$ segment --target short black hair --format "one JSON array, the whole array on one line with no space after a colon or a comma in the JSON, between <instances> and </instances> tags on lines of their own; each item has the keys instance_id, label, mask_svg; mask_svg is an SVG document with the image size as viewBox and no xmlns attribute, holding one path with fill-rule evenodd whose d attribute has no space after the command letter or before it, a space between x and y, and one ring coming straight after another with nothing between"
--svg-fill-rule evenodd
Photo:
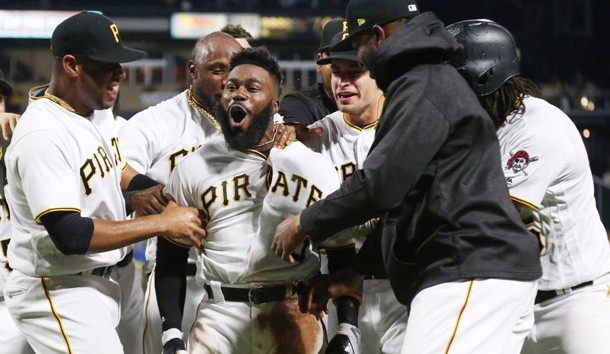
<instances>
[{"instance_id":1,"label":"short black hair","mask_svg":"<svg viewBox=\"0 0 610 354\"><path fill-rule=\"evenodd\" d=\"M230 35L234 38L244 38L251 45L252 45L254 40L251 34L244 28L239 24L228 24L223 27L222 27L220 31L226 33Z\"/></svg>"},{"instance_id":2,"label":"short black hair","mask_svg":"<svg viewBox=\"0 0 610 354\"><path fill-rule=\"evenodd\" d=\"M260 47L246 48L234 54L230 61L230 70L232 70L239 65L250 64L261 67L270 73L275 82L278 96L281 94L281 89L283 81L283 73L276 58L271 55L267 48L262 46Z\"/></svg>"}]
</instances>

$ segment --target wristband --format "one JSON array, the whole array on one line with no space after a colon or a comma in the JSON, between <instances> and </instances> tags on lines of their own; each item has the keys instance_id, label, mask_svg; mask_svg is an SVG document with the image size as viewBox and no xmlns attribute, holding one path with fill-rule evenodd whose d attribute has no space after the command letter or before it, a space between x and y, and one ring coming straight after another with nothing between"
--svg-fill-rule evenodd
<instances>
[{"instance_id":1,"label":"wristband","mask_svg":"<svg viewBox=\"0 0 610 354\"><path fill-rule=\"evenodd\" d=\"M175 338L177 338L181 340L183 340L183 334L179 329L175 328L170 328L162 333L162 338L161 336L162 344L164 345L169 341Z\"/></svg>"}]
</instances>

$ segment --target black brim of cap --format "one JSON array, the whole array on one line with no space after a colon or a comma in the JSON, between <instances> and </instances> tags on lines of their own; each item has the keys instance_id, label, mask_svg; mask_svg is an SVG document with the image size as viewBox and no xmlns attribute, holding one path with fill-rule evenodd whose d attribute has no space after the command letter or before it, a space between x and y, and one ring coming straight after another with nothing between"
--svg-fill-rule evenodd
<instances>
[{"instance_id":1,"label":"black brim of cap","mask_svg":"<svg viewBox=\"0 0 610 354\"><path fill-rule=\"evenodd\" d=\"M11 95L13 91L11 86L6 82L2 80L0 80L0 93L5 96L7 96Z\"/></svg>"},{"instance_id":2,"label":"black brim of cap","mask_svg":"<svg viewBox=\"0 0 610 354\"><path fill-rule=\"evenodd\" d=\"M140 50L124 47L118 50L95 55L89 55L88 58L98 61L102 62L111 63L122 63L129 62L141 59L147 56L146 52Z\"/></svg>"},{"instance_id":3,"label":"black brim of cap","mask_svg":"<svg viewBox=\"0 0 610 354\"><path fill-rule=\"evenodd\" d=\"M353 50L349 51L339 52L331 52L329 56L319 60L315 62L320 65L325 65L330 63L334 59L342 59L356 62L360 62L357 57L357 52Z\"/></svg>"}]
</instances>

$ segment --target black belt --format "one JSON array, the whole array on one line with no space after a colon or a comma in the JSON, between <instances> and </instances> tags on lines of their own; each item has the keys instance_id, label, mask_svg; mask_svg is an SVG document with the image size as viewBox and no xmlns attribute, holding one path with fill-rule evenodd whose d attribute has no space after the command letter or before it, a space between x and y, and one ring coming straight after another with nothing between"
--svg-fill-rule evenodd
<instances>
[{"instance_id":1,"label":"black belt","mask_svg":"<svg viewBox=\"0 0 610 354\"><path fill-rule=\"evenodd\" d=\"M279 301L283 301L296 293L296 287L291 284L278 285L261 287L245 288L221 287L221 290L224 297L225 301L238 302L249 302L253 304L259 304ZM208 284L204 284L204 288L210 299L214 298L212 287Z\"/></svg>"},{"instance_id":2,"label":"black belt","mask_svg":"<svg viewBox=\"0 0 610 354\"><path fill-rule=\"evenodd\" d=\"M593 281L587 281L570 288L558 290L543 290L545 291L540 290L536 293L535 304L537 304L548 300L561 295L570 293L575 290L588 286L593 285Z\"/></svg>"},{"instance_id":3,"label":"black belt","mask_svg":"<svg viewBox=\"0 0 610 354\"><path fill-rule=\"evenodd\" d=\"M116 264L119 267L124 267L126 266L133 260L134 252L132 249L123 259Z\"/></svg>"},{"instance_id":4,"label":"black belt","mask_svg":"<svg viewBox=\"0 0 610 354\"><path fill-rule=\"evenodd\" d=\"M79 275L90 275L99 276L105 278L109 278L112 271L116 266L117 265L110 265L112 266L99 267L91 269L77 273Z\"/></svg>"},{"instance_id":5,"label":"black belt","mask_svg":"<svg viewBox=\"0 0 610 354\"><path fill-rule=\"evenodd\" d=\"M99 267L85 271L79 272L78 275L91 275L98 276L106 278L109 278L110 274L115 267L124 267L128 265L133 259L133 249L120 261L115 265Z\"/></svg>"}]
</instances>

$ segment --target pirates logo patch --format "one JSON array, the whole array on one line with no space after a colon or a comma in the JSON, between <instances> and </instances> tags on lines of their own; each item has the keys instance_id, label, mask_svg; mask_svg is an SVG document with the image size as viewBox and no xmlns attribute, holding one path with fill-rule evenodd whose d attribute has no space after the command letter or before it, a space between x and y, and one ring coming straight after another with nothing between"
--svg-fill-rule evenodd
<instances>
[{"instance_id":1,"label":"pirates logo patch","mask_svg":"<svg viewBox=\"0 0 610 354\"><path fill-rule=\"evenodd\" d=\"M514 153L511 152L511 158L507 161L507 165L505 167L506 170L511 170L515 173L522 172L526 177L528 174L526 170L530 163L533 162L538 161L538 156L530 156L528 152L524 150L520 150Z\"/></svg>"}]
</instances>

